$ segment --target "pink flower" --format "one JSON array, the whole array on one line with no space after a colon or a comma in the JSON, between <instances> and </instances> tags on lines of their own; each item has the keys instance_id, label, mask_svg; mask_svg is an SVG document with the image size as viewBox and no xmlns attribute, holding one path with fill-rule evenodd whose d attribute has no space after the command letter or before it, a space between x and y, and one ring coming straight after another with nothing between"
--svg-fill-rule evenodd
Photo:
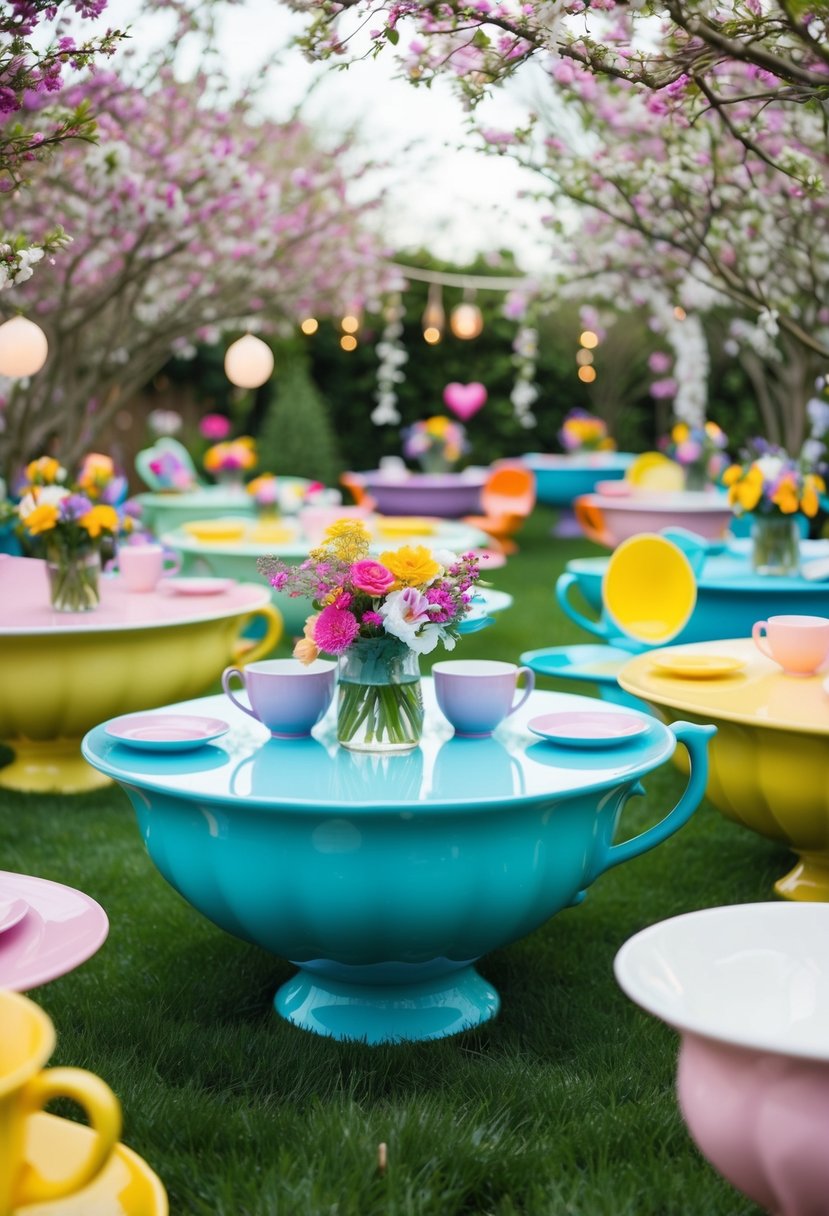
<instances>
[{"instance_id":1,"label":"pink flower","mask_svg":"<svg viewBox=\"0 0 829 1216\"><path fill-rule=\"evenodd\" d=\"M211 441L220 441L226 438L230 434L231 428L230 420L223 415L212 413L203 416L199 423L199 430L202 436Z\"/></svg>"},{"instance_id":2,"label":"pink flower","mask_svg":"<svg viewBox=\"0 0 829 1216\"><path fill-rule=\"evenodd\" d=\"M342 609L335 604L321 610L314 625L314 640L321 651L334 655L344 653L357 637L359 627L357 619L350 611Z\"/></svg>"},{"instance_id":3,"label":"pink flower","mask_svg":"<svg viewBox=\"0 0 829 1216\"><path fill-rule=\"evenodd\" d=\"M650 387L650 392L651 396L657 399L667 399L675 396L678 390L677 382L672 378L665 378L653 382Z\"/></svg>"},{"instance_id":4,"label":"pink flower","mask_svg":"<svg viewBox=\"0 0 829 1216\"><path fill-rule=\"evenodd\" d=\"M648 357L648 368L656 375L663 375L668 372L672 364L672 357L667 353L660 351L655 351Z\"/></svg>"},{"instance_id":5,"label":"pink flower","mask_svg":"<svg viewBox=\"0 0 829 1216\"><path fill-rule=\"evenodd\" d=\"M391 589L395 581L395 577L387 568L377 561L369 559L363 559L353 564L350 573L350 579L355 589L374 597L382 596Z\"/></svg>"}]
</instances>

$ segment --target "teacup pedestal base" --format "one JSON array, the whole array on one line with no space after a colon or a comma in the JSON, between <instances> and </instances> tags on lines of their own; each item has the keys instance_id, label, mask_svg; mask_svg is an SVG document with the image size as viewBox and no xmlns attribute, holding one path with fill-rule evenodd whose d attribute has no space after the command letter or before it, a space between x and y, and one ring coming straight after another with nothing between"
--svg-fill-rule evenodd
<instances>
[{"instance_id":1,"label":"teacup pedestal base","mask_svg":"<svg viewBox=\"0 0 829 1216\"><path fill-rule=\"evenodd\" d=\"M81 739L62 738L43 741L16 738L3 740L3 745L11 749L14 755L10 763L0 767L0 787L21 792L44 793L50 792L71 793L89 792L112 784L112 779L91 766L81 757Z\"/></svg>"},{"instance_id":2,"label":"teacup pedestal base","mask_svg":"<svg viewBox=\"0 0 829 1216\"><path fill-rule=\"evenodd\" d=\"M303 970L282 986L274 998L275 1009L284 1018L302 1029L339 1040L355 1040L373 1044L439 1039L475 1027L495 1016L500 1007L499 994L470 965L459 970L417 983L378 984L345 982Z\"/></svg>"},{"instance_id":3,"label":"teacup pedestal base","mask_svg":"<svg viewBox=\"0 0 829 1216\"><path fill-rule=\"evenodd\" d=\"M807 902L829 902L829 853L811 854L799 854L799 860L792 870L774 884L774 890L781 897L789 900Z\"/></svg>"}]
</instances>

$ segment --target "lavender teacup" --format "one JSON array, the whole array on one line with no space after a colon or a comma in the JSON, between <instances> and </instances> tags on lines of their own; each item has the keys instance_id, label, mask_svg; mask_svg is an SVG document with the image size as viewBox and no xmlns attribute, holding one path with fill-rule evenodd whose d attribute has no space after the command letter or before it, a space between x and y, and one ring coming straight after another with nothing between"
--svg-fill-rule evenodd
<instances>
[{"instance_id":1,"label":"lavender teacup","mask_svg":"<svg viewBox=\"0 0 829 1216\"><path fill-rule=\"evenodd\" d=\"M508 716L517 710L527 699L535 686L535 676L531 669L496 660L448 660L434 664L432 672L438 706L454 728L457 735L468 737L486 737ZM517 680L523 672L525 683L523 694L516 700Z\"/></svg>"},{"instance_id":2,"label":"lavender teacup","mask_svg":"<svg viewBox=\"0 0 829 1216\"><path fill-rule=\"evenodd\" d=\"M259 721L277 738L296 738L308 735L313 727L322 719L332 701L336 685L337 662L318 659L307 665L294 658L255 661L243 669L228 666L222 674L222 686L227 696L240 710ZM235 675L247 691L250 707L238 700L231 689L231 681Z\"/></svg>"}]
</instances>

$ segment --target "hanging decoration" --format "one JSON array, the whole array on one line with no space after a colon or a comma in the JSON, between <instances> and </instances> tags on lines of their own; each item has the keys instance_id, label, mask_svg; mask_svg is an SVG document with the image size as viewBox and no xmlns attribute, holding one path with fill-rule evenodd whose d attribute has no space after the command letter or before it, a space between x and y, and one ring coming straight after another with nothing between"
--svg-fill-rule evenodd
<instances>
[{"instance_id":1,"label":"hanging decoration","mask_svg":"<svg viewBox=\"0 0 829 1216\"><path fill-rule=\"evenodd\" d=\"M422 316L423 337L425 341L431 345L439 343L442 339L446 324L445 310L443 306L441 285L436 282L431 282L429 287L426 307Z\"/></svg>"},{"instance_id":2,"label":"hanging decoration","mask_svg":"<svg viewBox=\"0 0 829 1216\"><path fill-rule=\"evenodd\" d=\"M228 380L238 387L249 389L258 388L268 380L274 370L274 358L270 347L262 340L251 334L246 334L228 347L225 354L224 367Z\"/></svg>"},{"instance_id":3,"label":"hanging decoration","mask_svg":"<svg viewBox=\"0 0 829 1216\"><path fill-rule=\"evenodd\" d=\"M374 425L397 425L402 419L397 407L397 386L405 380L404 366L408 360L408 354L402 342L404 309L402 297L398 294L391 298L385 310L385 326L376 350L380 362L377 371L377 390L375 394L376 406L370 416Z\"/></svg>"},{"instance_id":4,"label":"hanging decoration","mask_svg":"<svg viewBox=\"0 0 829 1216\"><path fill-rule=\"evenodd\" d=\"M446 385L443 392L443 400L448 409L462 421L467 421L485 405L488 395L486 387L478 381L465 384L453 382Z\"/></svg>"},{"instance_id":5,"label":"hanging decoration","mask_svg":"<svg viewBox=\"0 0 829 1216\"><path fill-rule=\"evenodd\" d=\"M483 318L481 310L474 301L474 291L467 289L464 294L463 302L457 305L450 314L450 328L454 336L461 340L473 340L479 336L483 329Z\"/></svg>"},{"instance_id":6,"label":"hanging decoration","mask_svg":"<svg viewBox=\"0 0 829 1216\"><path fill-rule=\"evenodd\" d=\"M532 408L539 396L539 391L535 381L538 344L538 332L532 325L523 324L519 329L513 342L513 363L516 368L516 377L510 397L519 423L528 429L538 424Z\"/></svg>"},{"instance_id":7,"label":"hanging decoration","mask_svg":"<svg viewBox=\"0 0 829 1216\"><path fill-rule=\"evenodd\" d=\"M0 374L12 378L28 377L37 373L45 364L48 353L48 345L46 336L40 327L22 316L16 316L0 325Z\"/></svg>"}]
</instances>

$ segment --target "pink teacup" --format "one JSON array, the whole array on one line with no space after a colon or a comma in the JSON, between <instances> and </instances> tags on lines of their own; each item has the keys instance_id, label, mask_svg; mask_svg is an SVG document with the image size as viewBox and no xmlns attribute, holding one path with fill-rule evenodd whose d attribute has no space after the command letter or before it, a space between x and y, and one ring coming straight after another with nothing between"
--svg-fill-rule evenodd
<instances>
[{"instance_id":1,"label":"pink teacup","mask_svg":"<svg viewBox=\"0 0 829 1216\"><path fill-rule=\"evenodd\" d=\"M175 574L180 568L180 557L166 550L159 544L127 544L118 549L118 568L122 583L130 592L148 592L154 590L163 576Z\"/></svg>"},{"instance_id":2,"label":"pink teacup","mask_svg":"<svg viewBox=\"0 0 829 1216\"><path fill-rule=\"evenodd\" d=\"M507 717L523 705L534 688L535 676L531 669L506 662L490 660L448 660L434 664L432 671L438 704L444 715L454 727L457 735L467 737L481 737L488 736ZM520 674L524 675L525 687L521 696L515 700L517 683Z\"/></svg>"},{"instance_id":3,"label":"pink teacup","mask_svg":"<svg viewBox=\"0 0 829 1216\"><path fill-rule=\"evenodd\" d=\"M222 676L222 686L229 699L242 711L264 724L275 738L294 738L306 736L325 714L332 700L336 684L337 662L318 659L307 665L294 658L255 661L242 670L235 667L226 668ZM247 691L250 707L238 700L231 689L231 681L235 675Z\"/></svg>"},{"instance_id":4,"label":"pink teacup","mask_svg":"<svg viewBox=\"0 0 829 1216\"><path fill-rule=\"evenodd\" d=\"M781 666L786 674L802 676L812 675L819 669L829 654L829 618L805 615L780 615L755 623L752 630L753 641L759 650Z\"/></svg>"}]
</instances>

